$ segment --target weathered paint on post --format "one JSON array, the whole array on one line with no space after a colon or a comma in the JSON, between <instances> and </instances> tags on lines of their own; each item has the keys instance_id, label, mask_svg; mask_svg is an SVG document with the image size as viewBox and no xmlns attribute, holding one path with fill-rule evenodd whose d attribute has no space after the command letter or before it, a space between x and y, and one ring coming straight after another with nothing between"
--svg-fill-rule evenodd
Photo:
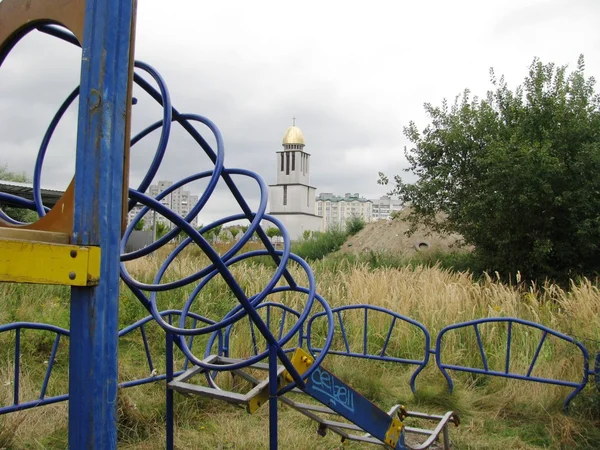
<instances>
[{"instance_id":1,"label":"weathered paint on post","mask_svg":"<svg viewBox=\"0 0 600 450\"><path fill-rule=\"evenodd\" d=\"M121 230L124 169L129 138L128 127L131 68L135 6L135 0L87 0L83 41L74 201L75 205L72 245L100 246L102 251L100 283L95 287L72 287L69 392L69 446L73 449L113 449L117 447L116 421L118 315L119 285L119 245Z\"/></svg>"}]
</instances>

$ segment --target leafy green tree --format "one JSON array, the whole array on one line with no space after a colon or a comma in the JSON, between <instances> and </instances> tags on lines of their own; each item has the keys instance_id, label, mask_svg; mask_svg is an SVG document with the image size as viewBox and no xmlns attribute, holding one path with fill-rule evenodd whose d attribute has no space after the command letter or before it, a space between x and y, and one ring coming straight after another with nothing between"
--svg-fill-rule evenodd
<instances>
[{"instance_id":1,"label":"leafy green tree","mask_svg":"<svg viewBox=\"0 0 600 450\"><path fill-rule=\"evenodd\" d=\"M28 209L9 206L0 205L0 207L6 215L15 220L27 223L38 221L38 216L36 212ZM25 172L18 173L10 171L6 165L0 167L0 180L27 183L31 183L32 181Z\"/></svg>"},{"instance_id":2,"label":"leafy green tree","mask_svg":"<svg viewBox=\"0 0 600 450\"><path fill-rule=\"evenodd\" d=\"M272 239L273 237L282 235L280 230L276 227L270 227L265 231L268 237Z\"/></svg>"},{"instance_id":3,"label":"leafy green tree","mask_svg":"<svg viewBox=\"0 0 600 450\"><path fill-rule=\"evenodd\" d=\"M407 183L399 176L395 176L393 192L409 206L413 229L419 221L441 231L461 233L466 242L474 245L479 259L487 270L497 270L505 276L520 271L526 278L541 279L547 277L562 280L578 275L593 275L600 267L600 98L594 91L595 79L584 76L584 57L580 56L576 70L567 74L567 67L534 60L523 83L514 90L509 89L503 76L498 80L491 69L491 81L494 87L484 99L472 98L468 89L451 106L444 100L440 106L424 105L431 122L421 133L413 121L403 131L412 144L405 152L411 170L419 179L413 184ZM385 184L390 180L380 172L380 183Z\"/></svg>"},{"instance_id":4,"label":"leafy green tree","mask_svg":"<svg viewBox=\"0 0 600 450\"><path fill-rule=\"evenodd\" d=\"M241 233L246 233L249 227L249 225L241 225L240 227ZM250 237L250 241L255 241L257 238L257 234L255 233Z\"/></svg>"},{"instance_id":5,"label":"leafy green tree","mask_svg":"<svg viewBox=\"0 0 600 450\"><path fill-rule=\"evenodd\" d=\"M234 241L235 241L237 235L239 234L240 230L239 228L233 227L231 228L229 228L229 232L230 232L232 236Z\"/></svg>"},{"instance_id":6,"label":"leafy green tree","mask_svg":"<svg viewBox=\"0 0 600 450\"><path fill-rule=\"evenodd\" d=\"M203 233L204 238L208 240L210 242L212 242L216 241L219 237L221 233L222 225L219 225Z\"/></svg>"},{"instance_id":7,"label":"leafy green tree","mask_svg":"<svg viewBox=\"0 0 600 450\"><path fill-rule=\"evenodd\" d=\"M134 227L135 230L139 231L143 231L145 227L145 221L143 218L139 220Z\"/></svg>"},{"instance_id":8,"label":"leafy green tree","mask_svg":"<svg viewBox=\"0 0 600 450\"><path fill-rule=\"evenodd\" d=\"M213 241L217 241L221 234L222 226L223 225L218 225L212 229L213 233Z\"/></svg>"},{"instance_id":9,"label":"leafy green tree","mask_svg":"<svg viewBox=\"0 0 600 450\"><path fill-rule=\"evenodd\" d=\"M156 226L156 239L159 239L165 235L166 235L169 230L168 226L163 222L158 220L157 219Z\"/></svg>"}]
</instances>

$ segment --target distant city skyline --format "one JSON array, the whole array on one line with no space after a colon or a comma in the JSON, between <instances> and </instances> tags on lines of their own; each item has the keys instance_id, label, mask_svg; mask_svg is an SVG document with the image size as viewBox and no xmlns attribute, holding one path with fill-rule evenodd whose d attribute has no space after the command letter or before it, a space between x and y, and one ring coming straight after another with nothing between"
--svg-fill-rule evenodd
<instances>
[{"instance_id":1,"label":"distant city skyline","mask_svg":"<svg viewBox=\"0 0 600 450\"><path fill-rule=\"evenodd\" d=\"M355 192L374 200L390 190L376 184L378 171L415 181L414 174L402 172L408 166L403 149L411 144L402 131L413 119L420 131L429 123L422 104L440 105L445 97L450 103L465 89L482 98L490 88L489 69L493 67L498 77L504 74L510 89L523 81L534 58L574 68L579 54L585 54L586 74L600 79L600 29L600 2L593 0L471 0L416 2L377 2L366 8L362 2L309 0L299 3L266 0L259 2L162 2L147 0L138 3L135 58L156 67L166 82L174 105L179 111L204 115L218 126L224 138L226 166L256 171L269 185L276 181L270 158L280 146L281 135L294 121L304 132L311 155L311 183L321 192L338 193ZM31 176L43 134L59 106L77 85L80 73L81 50L57 39L34 32L18 43L3 63L0 72L0 164ZM52 138L44 164L42 186L64 191L74 174L77 101L68 110ZM213 164L176 123L160 171L153 180L175 180L210 169ZM130 184L137 187L150 165L158 139L157 131L132 148ZM133 108L132 135L163 117L159 105L135 86L133 94L139 100ZM219 185L200 218L205 224L240 211L227 188ZM254 182L235 177L250 206L257 207L259 192ZM195 195L204 192L203 181L183 187ZM198 127L211 145L216 141L205 127ZM205 19L198 27L198 17Z\"/></svg>"}]
</instances>

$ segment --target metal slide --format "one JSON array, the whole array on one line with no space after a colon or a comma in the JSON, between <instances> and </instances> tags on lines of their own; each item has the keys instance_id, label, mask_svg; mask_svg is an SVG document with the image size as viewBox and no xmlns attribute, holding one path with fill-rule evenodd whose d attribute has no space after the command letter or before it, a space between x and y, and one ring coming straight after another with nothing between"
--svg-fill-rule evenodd
<instances>
[{"instance_id":1,"label":"metal slide","mask_svg":"<svg viewBox=\"0 0 600 450\"><path fill-rule=\"evenodd\" d=\"M451 411L443 415L432 415L408 411L401 405L396 405L386 412L374 404L320 365L305 381L305 387L301 389L296 388L285 394L279 396L279 401L307 416L318 424L317 434L324 436L328 430L341 436L342 441L355 441L378 445L399 450L406 449L425 449L431 447L441 437L440 448L451 449L448 433L448 423L459 425L459 417ZM269 400L269 386L268 379L261 381L247 371L250 369L268 371L268 364L256 363L247 368L231 371L237 376L249 382L253 387L248 393L242 394L221 389L207 371L197 366L186 371L168 384L169 388L186 395L197 395L225 401L245 407L249 413L253 413ZM303 373L313 364L313 357L298 347L290 360L299 373ZM278 390L290 384L291 378L283 366L277 366ZM437 423L433 429L406 426L404 422L410 418L419 421L432 421ZM232 364L240 360L212 355L204 361L213 364ZM191 382L193 376L203 374L210 386L202 386ZM311 398L321 404L311 403Z\"/></svg>"}]
</instances>

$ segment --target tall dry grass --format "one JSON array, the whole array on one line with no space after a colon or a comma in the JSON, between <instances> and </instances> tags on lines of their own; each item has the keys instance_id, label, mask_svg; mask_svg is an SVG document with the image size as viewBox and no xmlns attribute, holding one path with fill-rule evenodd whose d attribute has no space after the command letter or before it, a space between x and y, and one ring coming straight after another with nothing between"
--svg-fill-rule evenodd
<instances>
[{"instance_id":1,"label":"tall dry grass","mask_svg":"<svg viewBox=\"0 0 600 450\"><path fill-rule=\"evenodd\" d=\"M554 386L463 374L453 374L456 384L455 394L449 394L444 380L431 362L418 380L418 391L414 396L407 385L414 367L340 357L327 356L325 366L385 409L401 401L413 409L435 412L455 409L463 416L463 426L450 432L458 448L600 448L600 435L596 422L600 414L600 398L591 388L576 400L571 417L562 414L562 402L571 390ZM471 275L433 267L373 268L357 262L332 266L325 260L312 263L318 291L333 307L361 303L387 308L425 324L434 341L441 328L451 324L483 317L511 316L533 321L581 339L592 352L597 352L600 330L600 290L588 279L572 285L568 291L553 285L522 287L502 284L493 279L474 280ZM176 441L179 448L267 448L267 410L250 417L234 406L176 395ZM164 427L164 385L160 383L119 392L120 448L163 449ZM0 286L0 317L3 323L19 320L44 321L68 327L68 289L4 284ZM66 404L0 417L0 439L11 439L5 448L64 448L66 441L55 437L66 432ZM283 406L280 413L280 448L320 449L340 447L335 437L319 438L308 420ZM581 379L581 357L556 339L547 339L533 375L569 379ZM191 310L216 321L238 303L223 280L218 276L207 284L195 301ZM148 375L141 341L132 335L120 344L120 373L123 380ZM274 272L272 265L243 263L232 266L231 271L248 296L260 293ZM467 331L448 335L444 342L447 362L481 364L474 336ZM515 327L511 355L511 367L526 372L540 337L533 331ZM35 396L43 375L34 366L46 357L47 343L36 334L27 348L34 356L30 362L24 361L23 396ZM416 355L424 349L423 337L410 328L397 325L387 352L404 358ZM503 365L506 352L506 329L491 325L480 329L490 364ZM184 252L165 273L167 282L184 277L209 264L205 257L192 250ZM11 401L10 373L13 338L6 333L0 336L3 367L0 394L6 405ZM370 352L380 351L391 322L386 315L373 313L369 319L368 344ZM119 320L122 327L148 314L128 290L122 288ZM140 281L151 282L165 258L158 256L127 263L128 270ZM248 321L236 323L232 340L232 356L247 356L253 352ZM351 346L362 349L363 313L347 312L344 322ZM181 308L195 286L190 285L171 292L158 294L159 309ZM164 369L164 334L156 324L147 329L158 370ZM277 294L267 299L301 310L306 300L304 294ZM308 281L298 266L289 269L302 286ZM281 316L274 312L271 327L278 330ZM205 340L199 339L194 348L201 357ZM56 374L58 384L67 379L65 370ZM294 318L288 315L284 330L293 326ZM315 321L315 343L319 338L319 325ZM340 334L336 332L335 346L341 346ZM346 448L361 448L351 443ZM262 350L265 341L258 339Z\"/></svg>"}]
</instances>

